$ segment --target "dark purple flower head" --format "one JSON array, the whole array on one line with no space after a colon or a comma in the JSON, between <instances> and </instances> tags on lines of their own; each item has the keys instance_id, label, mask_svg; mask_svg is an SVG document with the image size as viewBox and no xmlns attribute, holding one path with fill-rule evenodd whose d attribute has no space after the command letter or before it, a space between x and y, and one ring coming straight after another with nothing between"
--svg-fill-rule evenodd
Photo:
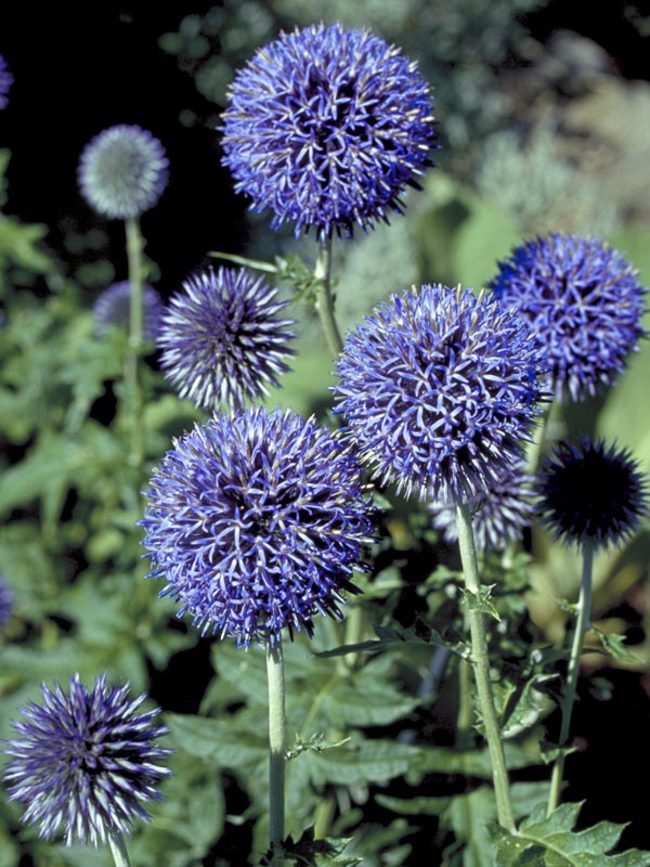
<instances>
[{"instance_id":1,"label":"dark purple flower head","mask_svg":"<svg viewBox=\"0 0 650 867\"><path fill-rule=\"evenodd\" d=\"M149 132L136 125L117 125L102 131L85 148L81 156L78 172L78 179L82 195L97 213L112 219L126 219L135 218L155 205L167 184L169 164L160 141Z\"/></svg>"},{"instance_id":2,"label":"dark purple flower head","mask_svg":"<svg viewBox=\"0 0 650 867\"><path fill-rule=\"evenodd\" d=\"M363 492L362 469L339 436L293 413L256 408L231 417L218 416L182 437L163 459L152 480L143 525L146 532L144 543L155 569L153 575L164 577L168 583L160 595L169 595L181 602L179 617L188 612L203 630L235 637L240 647L255 642L276 645L283 629L312 632L312 617L317 613L341 617L342 591L356 591L351 578L372 535L371 506Z\"/></svg>"},{"instance_id":3,"label":"dark purple flower head","mask_svg":"<svg viewBox=\"0 0 650 867\"><path fill-rule=\"evenodd\" d=\"M387 221L387 212L403 210L402 194L406 186L418 187L416 180L430 163L427 155L435 140L430 89L416 67L400 50L367 31L346 30L339 24L318 24L286 34L258 50L232 83L223 128L224 164L232 170L236 190L250 196L253 210L272 209L274 229L287 222L294 223L296 236L313 227L320 241L336 233L350 235L355 223L367 230L379 219Z\"/></svg>"},{"instance_id":4,"label":"dark purple flower head","mask_svg":"<svg viewBox=\"0 0 650 867\"><path fill-rule=\"evenodd\" d=\"M0 110L4 109L8 103L7 95L13 83L13 76L9 70L8 65L4 57L0 54Z\"/></svg>"},{"instance_id":5,"label":"dark purple flower head","mask_svg":"<svg viewBox=\"0 0 650 867\"><path fill-rule=\"evenodd\" d=\"M534 405L541 395L537 380L537 353L523 334L518 319L491 298L477 297L469 289L452 289L439 285L425 285L401 295L394 295L350 334L336 368L341 380L335 388L338 401L335 410L344 415L362 459L374 466L376 475L384 484L395 483L400 491L417 493L421 499L448 503L469 501L492 488L504 470L522 455L520 440L528 438L537 411Z\"/></svg>"},{"instance_id":6,"label":"dark purple flower head","mask_svg":"<svg viewBox=\"0 0 650 867\"><path fill-rule=\"evenodd\" d=\"M555 233L526 243L513 252L510 259L500 264L500 271L490 285L504 304L517 310L529 324L535 340L547 361L551 389L558 400L570 399L576 401L595 394L599 388L612 382L624 368L627 353L637 349L638 339L646 334L641 325L646 290L639 284L637 273L616 250L592 238L560 235Z\"/></svg>"},{"instance_id":7,"label":"dark purple flower head","mask_svg":"<svg viewBox=\"0 0 650 867\"><path fill-rule=\"evenodd\" d=\"M176 387L181 397L187 397L200 407L213 410L224 404L239 410L247 400L259 400L268 394L268 384L278 387L278 376L289 369L284 359L295 353L286 345L295 335L289 328L295 321L279 317L288 303L277 299L277 290L247 270L222 268L215 271L211 269L193 276L183 283L183 290L174 296L163 316L158 344L163 351L161 363L167 377Z\"/></svg>"},{"instance_id":8,"label":"dark purple flower head","mask_svg":"<svg viewBox=\"0 0 650 867\"><path fill-rule=\"evenodd\" d=\"M543 521L553 530L557 537L569 542L605 546L625 541L637 527L640 517L648 512L647 483L629 452L612 445L608 447L602 442L593 443L586 438L579 446L561 442L544 464L540 485Z\"/></svg>"},{"instance_id":9,"label":"dark purple flower head","mask_svg":"<svg viewBox=\"0 0 650 867\"><path fill-rule=\"evenodd\" d=\"M120 281L107 288L97 299L93 309L96 333L101 336L111 326L129 328L130 318L131 286L130 281ZM164 305L157 291L149 285L144 285L143 290L143 339L150 342L154 341L159 333Z\"/></svg>"},{"instance_id":10,"label":"dark purple flower head","mask_svg":"<svg viewBox=\"0 0 650 867\"><path fill-rule=\"evenodd\" d=\"M7 584L3 576L0 576L0 627L4 627L10 619L13 609L15 599L13 593Z\"/></svg>"},{"instance_id":11,"label":"dark purple flower head","mask_svg":"<svg viewBox=\"0 0 650 867\"><path fill-rule=\"evenodd\" d=\"M526 472L526 463L522 459L512 467L506 468L488 491L481 492L470 503L472 514L472 527L477 548L483 551L489 550L502 551L512 542L520 539L523 529L530 525L536 512L536 506L534 502L535 486L535 476ZM433 515L433 526L444 532L444 538L447 543L454 543L458 540L455 509L452 505L440 505L433 503L429 507Z\"/></svg>"},{"instance_id":12,"label":"dark purple flower head","mask_svg":"<svg viewBox=\"0 0 650 867\"><path fill-rule=\"evenodd\" d=\"M12 724L18 736L6 743L5 750L10 759L3 773L11 799L21 802L26 808L23 821L39 825L39 835L50 840L63 830L66 846L77 840L97 846L114 836L129 832L132 821L149 819L143 805L148 801L160 798L155 786L171 772L156 763L171 751L153 745L155 739L168 730L153 723L160 709L141 714L135 712L146 696L132 700L128 695L129 686L109 687L104 675L99 677L89 692L80 681L79 674L71 678L69 696L58 684L52 691L42 684L43 705L32 704L20 710L24 718Z\"/></svg>"}]
</instances>

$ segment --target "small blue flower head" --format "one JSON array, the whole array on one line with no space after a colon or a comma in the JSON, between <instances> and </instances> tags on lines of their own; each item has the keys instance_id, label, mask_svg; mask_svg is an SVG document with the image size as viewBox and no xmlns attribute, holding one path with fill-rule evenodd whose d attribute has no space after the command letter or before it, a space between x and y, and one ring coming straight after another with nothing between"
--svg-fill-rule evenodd
<instances>
[{"instance_id":1,"label":"small blue flower head","mask_svg":"<svg viewBox=\"0 0 650 867\"><path fill-rule=\"evenodd\" d=\"M85 148L81 156L78 172L79 185L84 198L98 214L113 219L125 219L135 218L155 205L167 184L168 176L168 161L160 141L149 132L136 125L118 125L109 128L97 135Z\"/></svg>"},{"instance_id":2,"label":"small blue flower head","mask_svg":"<svg viewBox=\"0 0 650 867\"><path fill-rule=\"evenodd\" d=\"M0 576L0 628L5 626L10 619L13 609L15 599L13 593L5 581L4 577Z\"/></svg>"},{"instance_id":3,"label":"small blue flower head","mask_svg":"<svg viewBox=\"0 0 650 867\"><path fill-rule=\"evenodd\" d=\"M239 647L254 642L276 646L283 630L312 632L312 617L317 613L341 618L342 591L357 592L351 578L367 544L372 541L371 505L363 492L362 469L339 436L293 413L276 411L270 414L258 407L233 416L217 416L182 437L163 459L153 478L142 525L146 532L144 543L155 569L152 575L164 577L168 583L161 593L180 601L179 617L189 612L201 630L235 637Z\"/></svg>"},{"instance_id":4,"label":"small blue flower head","mask_svg":"<svg viewBox=\"0 0 650 867\"><path fill-rule=\"evenodd\" d=\"M121 281L112 285L100 294L93 307L96 334L100 336L106 333L108 328L114 326L128 329L130 320L131 286L130 281ZM154 342L159 332L164 305L157 291L149 285L144 285L143 290L143 339L148 342Z\"/></svg>"},{"instance_id":5,"label":"small blue flower head","mask_svg":"<svg viewBox=\"0 0 650 867\"><path fill-rule=\"evenodd\" d=\"M8 65L4 57L0 54L0 110L4 109L8 104L7 95L13 83L13 76L9 70Z\"/></svg>"},{"instance_id":6,"label":"small blue flower head","mask_svg":"<svg viewBox=\"0 0 650 867\"><path fill-rule=\"evenodd\" d=\"M526 472L526 461L520 460L512 467L507 467L501 474L490 490L481 492L470 503L472 514L472 526L476 547L483 551L491 550L502 551L512 542L520 539L523 529L530 525L536 513L535 496L535 476ZM458 539L455 510L453 506L432 503L429 508L432 513L434 527L443 532L443 538L449 544L455 543Z\"/></svg>"},{"instance_id":7,"label":"small blue flower head","mask_svg":"<svg viewBox=\"0 0 650 867\"><path fill-rule=\"evenodd\" d=\"M520 440L528 438L537 413L535 405L541 394L537 381L538 354L523 334L517 317L488 297L476 296L468 289L450 289L441 285L427 285L390 298L350 334L336 368L341 381L334 387L338 401L335 410L346 417L350 434L363 460L372 465L382 484L394 483L408 495L415 491L421 499L442 502L468 502L492 488L506 468L516 462L522 454Z\"/></svg>"},{"instance_id":8,"label":"small blue flower head","mask_svg":"<svg viewBox=\"0 0 650 867\"><path fill-rule=\"evenodd\" d=\"M561 442L544 464L540 485L543 520L557 536L565 541L604 547L624 542L634 531L641 516L648 513L647 481L628 451L612 445L608 447L602 442L593 443L586 438L579 446Z\"/></svg>"},{"instance_id":9,"label":"small blue flower head","mask_svg":"<svg viewBox=\"0 0 650 867\"><path fill-rule=\"evenodd\" d=\"M247 270L223 268L197 273L183 283L183 289L173 297L163 316L158 345L163 351L161 363L167 377L176 387L180 396L190 398L197 406L214 410L222 404L239 410L247 400L260 400L268 394L268 384L279 387L278 376L290 369L284 360L295 353L287 344L295 336L290 327L295 321L280 317L288 302L277 299L277 290Z\"/></svg>"},{"instance_id":10,"label":"small blue flower head","mask_svg":"<svg viewBox=\"0 0 650 867\"><path fill-rule=\"evenodd\" d=\"M295 236L313 229L321 242L334 233L350 236L355 222L365 230L392 211L402 212L402 194L407 186L419 188L417 179L430 164L428 154L435 141L431 91L416 67L400 50L365 30L346 30L339 24L327 26L322 23L289 33L281 33L279 38L258 50L232 83L223 128L224 163L233 172L236 190L250 197L255 212L268 208L273 212L273 229L287 222L295 224Z\"/></svg>"},{"instance_id":11,"label":"small blue flower head","mask_svg":"<svg viewBox=\"0 0 650 867\"><path fill-rule=\"evenodd\" d=\"M26 808L22 821L39 825L39 836L50 840L63 831L66 846L76 840L94 845L106 844L109 838L128 832L133 821L149 819L143 805L148 801L161 798L155 787L170 771L156 763L171 751L154 745L154 740L168 730L154 723L159 709L141 714L135 712L146 696L131 700L128 686L109 687L105 675L99 677L91 690L87 690L76 675L71 679L69 695L58 684L52 691L42 684L43 705L32 704L20 710L24 718L13 723L17 736L6 744L5 751L10 759L3 772L11 799L21 802Z\"/></svg>"},{"instance_id":12,"label":"small blue flower head","mask_svg":"<svg viewBox=\"0 0 650 867\"><path fill-rule=\"evenodd\" d=\"M554 233L547 237L529 241L514 251L509 260L500 264L500 271L491 283L496 295L504 304L517 310L529 324L535 341L547 360L549 386L557 399L577 401L596 394L599 388L612 382L624 368L627 353L637 349L638 339L646 334L641 325L646 290L639 284L637 273L616 250L595 239Z\"/></svg>"}]
</instances>

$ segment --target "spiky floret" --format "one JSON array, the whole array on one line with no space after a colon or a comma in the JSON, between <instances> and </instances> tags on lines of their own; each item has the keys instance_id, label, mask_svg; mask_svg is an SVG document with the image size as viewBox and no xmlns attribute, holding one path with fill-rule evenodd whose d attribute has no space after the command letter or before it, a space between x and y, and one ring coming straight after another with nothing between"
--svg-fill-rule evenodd
<instances>
[{"instance_id":1,"label":"spiky floret","mask_svg":"<svg viewBox=\"0 0 650 867\"><path fill-rule=\"evenodd\" d=\"M17 736L6 743L5 752L10 758L3 774L11 799L21 802L26 808L23 818L25 822L39 825L39 836L50 839L63 832L66 846L77 840L95 845L105 844L108 839L129 831L134 820L145 820L149 818L144 806L149 800L161 798L155 787L170 772L156 763L171 751L153 745L155 740L168 729L154 724L159 708L139 715L135 712L147 695L131 700L128 685L110 688L103 674L88 691L77 675L71 677L69 695L57 684L53 690L41 685L43 704L32 703L21 710L24 719L12 723Z\"/></svg>"},{"instance_id":2,"label":"spiky floret","mask_svg":"<svg viewBox=\"0 0 650 867\"><path fill-rule=\"evenodd\" d=\"M537 379L539 358L531 342L523 335L519 319L490 298L475 296L469 289L450 289L441 285L425 285L392 297L350 333L336 367L340 380L335 389L337 403L334 409L346 418L350 434L363 460L375 467L375 474L384 484L393 483L409 496L413 491L422 499L448 503L470 501L496 484L500 474L522 456L521 440L528 438L537 412L535 405L541 394Z\"/></svg>"},{"instance_id":3,"label":"spiky floret","mask_svg":"<svg viewBox=\"0 0 650 867\"><path fill-rule=\"evenodd\" d=\"M648 512L647 481L628 450L616 446L585 439L578 445L561 442L544 464L540 484L541 503L543 520L557 537L567 541L604 547L623 542L635 531L641 517Z\"/></svg>"},{"instance_id":4,"label":"spiky floret","mask_svg":"<svg viewBox=\"0 0 650 867\"><path fill-rule=\"evenodd\" d=\"M638 340L646 334L641 324L646 290L639 283L637 272L617 250L593 238L554 233L546 237L529 241L514 251L509 259L500 264L500 271L490 284L498 299L521 314L547 360L549 385L558 400L580 400L613 381L624 368L627 355L638 348Z\"/></svg>"},{"instance_id":5,"label":"spiky floret","mask_svg":"<svg viewBox=\"0 0 650 867\"><path fill-rule=\"evenodd\" d=\"M431 92L416 67L400 50L365 30L345 30L339 23L327 26L322 23L281 35L258 51L237 74L231 87L223 127L224 164L233 172L236 190L249 196L256 212L269 208L273 213L272 227L293 222L296 236L313 228L320 241L335 233L349 236L355 223L367 230L390 212L403 210L401 195L407 186L418 187L417 178L430 163L428 153L435 141Z\"/></svg>"},{"instance_id":6,"label":"spiky floret","mask_svg":"<svg viewBox=\"0 0 650 867\"><path fill-rule=\"evenodd\" d=\"M7 97L14 80L4 56L0 55L0 110L5 109L9 101Z\"/></svg>"},{"instance_id":7,"label":"spiky floret","mask_svg":"<svg viewBox=\"0 0 650 867\"><path fill-rule=\"evenodd\" d=\"M114 219L126 219L135 218L155 205L167 184L169 163L161 142L149 132L136 125L124 125L109 127L92 139L82 152L78 172L78 180L82 194L93 209L103 216Z\"/></svg>"},{"instance_id":8,"label":"spiky floret","mask_svg":"<svg viewBox=\"0 0 650 867\"><path fill-rule=\"evenodd\" d=\"M258 400L268 395L268 385L279 386L278 376L290 369L284 360L295 353L287 344L296 335L289 329L295 320L280 318L288 302L278 299L277 289L271 287L260 277L256 278L246 269L221 268L194 274L183 283L183 289L173 297L163 316L158 345L162 349L161 364L167 377L176 387L181 397L187 397L200 407L214 410L223 404L240 409L247 400Z\"/></svg>"},{"instance_id":9,"label":"spiky floret","mask_svg":"<svg viewBox=\"0 0 650 867\"><path fill-rule=\"evenodd\" d=\"M93 309L96 333L101 336L111 326L123 327L128 329L130 321L131 286L129 281L120 281L110 286L100 294L95 303ZM143 312L143 332L142 336L145 341L154 341L158 334L164 307L161 297L153 287L145 285L142 290Z\"/></svg>"},{"instance_id":10,"label":"spiky floret","mask_svg":"<svg viewBox=\"0 0 650 867\"><path fill-rule=\"evenodd\" d=\"M230 417L218 416L177 440L154 473L142 525L146 532L144 543L154 567L153 575L167 579L162 593L180 601L179 617L188 612L201 630L236 637L238 646L248 646L251 642L277 644L283 630L312 632L312 617L318 613L340 618L344 591L355 592L352 577L372 536L371 506L363 490L362 471L349 446L344 445L339 436L289 411L269 413L258 407Z\"/></svg>"},{"instance_id":11,"label":"spiky floret","mask_svg":"<svg viewBox=\"0 0 650 867\"><path fill-rule=\"evenodd\" d=\"M520 539L523 529L531 524L537 510L535 501L536 485L535 475L526 472L526 463L522 460L517 462L513 467L507 467L488 491L481 492L470 503L472 514L472 526L476 547L480 550L502 551L512 542ZM443 532L446 543L455 543L458 539L455 510L453 506L433 503L428 507L432 513L434 527Z\"/></svg>"}]
</instances>

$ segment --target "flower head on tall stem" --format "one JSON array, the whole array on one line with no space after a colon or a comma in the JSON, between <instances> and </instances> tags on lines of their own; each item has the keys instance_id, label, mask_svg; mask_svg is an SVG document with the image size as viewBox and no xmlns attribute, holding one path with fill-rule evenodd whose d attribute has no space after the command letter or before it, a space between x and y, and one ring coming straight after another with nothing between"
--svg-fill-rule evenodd
<instances>
[{"instance_id":1,"label":"flower head on tall stem","mask_svg":"<svg viewBox=\"0 0 650 867\"><path fill-rule=\"evenodd\" d=\"M112 325L129 329L131 310L131 283L127 280L115 283L102 292L97 299L93 308L96 334L102 336ZM142 287L143 317L143 331L142 336L145 341L150 342L155 340L159 332L164 305L158 292L152 286L146 285Z\"/></svg>"},{"instance_id":2,"label":"flower head on tall stem","mask_svg":"<svg viewBox=\"0 0 650 867\"><path fill-rule=\"evenodd\" d=\"M10 90L14 80L4 56L0 55L0 110L4 109L8 104L8 100L7 96Z\"/></svg>"},{"instance_id":3,"label":"flower head on tall stem","mask_svg":"<svg viewBox=\"0 0 650 867\"><path fill-rule=\"evenodd\" d=\"M402 194L407 186L418 187L417 179L429 164L428 153L435 140L431 92L415 66L400 50L365 30L348 30L338 24L318 24L280 36L259 50L235 78L231 87L223 128L224 164L232 170L236 190L249 196L256 212L269 207L273 213L272 227L293 222L296 236L313 228L320 242L334 234L350 235L355 224L367 229L390 212L403 210Z\"/></svg>"}]
</instances>

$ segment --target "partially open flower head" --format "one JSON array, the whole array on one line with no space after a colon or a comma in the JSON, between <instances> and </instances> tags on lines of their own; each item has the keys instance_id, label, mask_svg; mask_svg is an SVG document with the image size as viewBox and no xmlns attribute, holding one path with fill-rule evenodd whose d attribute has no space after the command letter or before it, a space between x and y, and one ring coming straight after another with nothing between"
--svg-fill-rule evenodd
<instances>
[{"instance_id":1,"label":"partially open flower head","mask_svg":"<svg viewBox=\"0 0 650 867\"><path fill-rule=\"evenodd\" d=\"M101 336L112 326L122 327L128 330L130 321L131 285L129 281L121 281L110 286L100 294L95 303L93 309L96 333ZM149 285L144 285L142 291L143 313L143 339L148 342L154 341L158 334L164 309L164 305L157 291Z\"/></svg>"},{"instance_id":2,"label":"partially open flower head","mask_svg":"<svg viewBox=\"0 0 650 867\"><path fill-rule=\"evenodd\" d=\"M367 31L345 29L339 24L319 24L284 34L259 50L237 74L231 87L223 128L224 164L232 170L236 189L249 197L256 212L268 208L273 212L272 227L294 223L296 236L312 228L321 242L335 233L349 235L354 224L368 229L378 220L386 220L389 211L402 211L402 195L407 186L418 186L417 179L429 164L428 153L435 140L431 92L415 65L396 48Z\"/></svg>"},{"instance_id":3,"label":"partially open flower head","mask_svg":"<svg viewBox=\"0 0 650 867\"><path fill-rule=\"evenodd\" d=\"M352 578L372 533L371 506L363 490L362 469L340 436L294 414L256 408L232 416L218 416L179 439L163 459L154 475L142 524L146 533L144 541L157 577L165 577L167 584L162 593L180 601L179 616L189 611L199 628L235 638L241 647L254 643L276 645L283 631L305 630L311 636L313 616L318 613L340 618L344 591L355 592Z\"/></svg>"}]
</instances>

